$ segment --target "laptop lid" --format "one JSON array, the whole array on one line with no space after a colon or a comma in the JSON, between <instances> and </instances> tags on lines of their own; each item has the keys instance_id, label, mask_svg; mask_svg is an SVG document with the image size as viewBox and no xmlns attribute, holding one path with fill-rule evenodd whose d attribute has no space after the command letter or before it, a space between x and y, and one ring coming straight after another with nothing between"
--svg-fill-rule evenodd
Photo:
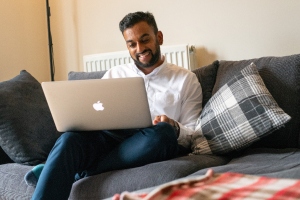
<instances>
[{"instance_id":1,"label":"laptop lid","mask_svg":"<svg viewBox=\"0 0 300 200\"><path fill-rule=\"evenodd\" d=\"M132 78L96 79L88 80L57 81L53 82L43 82L42 87L52 115L57 129L60 132L73 131L87 131L102 130L119 129L142 128L151 126L152 122L144 81L142 77L134 77Z\"/></svg>"}]
</instances>

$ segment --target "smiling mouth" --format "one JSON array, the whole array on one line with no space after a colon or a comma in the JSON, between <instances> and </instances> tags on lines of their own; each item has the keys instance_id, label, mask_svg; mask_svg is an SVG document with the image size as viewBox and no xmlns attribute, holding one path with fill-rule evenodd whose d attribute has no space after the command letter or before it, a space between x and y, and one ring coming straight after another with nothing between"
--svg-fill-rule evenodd
<instances>
[{"instance_id":1,"label":"smiling mouth","mask_svg":"<svg viewBox=\"0 0 300 200\"><path fill-rule=\"evenodd\" d=\"M138 55L137 57L142 59L151 54L150 50L147 50L139 54Z\"/></svg>"}]
</instances>

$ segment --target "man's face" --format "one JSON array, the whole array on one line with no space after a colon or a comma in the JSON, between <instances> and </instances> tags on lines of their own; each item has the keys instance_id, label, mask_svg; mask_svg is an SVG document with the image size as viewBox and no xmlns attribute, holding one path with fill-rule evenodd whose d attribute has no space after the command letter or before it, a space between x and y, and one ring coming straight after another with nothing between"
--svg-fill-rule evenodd
<instances>
[{"instance_id":1,"label":"man's face","mask_svg":"<svg viewBox=\"0 0 300 200\"><path fill-rule=\"evenodd\" d=\"M145 22L139 22L132 27L124 30L123 35L127 45L130 54L135 63L138 67L145 68L156 67L161 64L160 45L162 44L163 38L162 33L159 31L156 35L154 32L152 27Z\"/></svg>"}]
</instances>

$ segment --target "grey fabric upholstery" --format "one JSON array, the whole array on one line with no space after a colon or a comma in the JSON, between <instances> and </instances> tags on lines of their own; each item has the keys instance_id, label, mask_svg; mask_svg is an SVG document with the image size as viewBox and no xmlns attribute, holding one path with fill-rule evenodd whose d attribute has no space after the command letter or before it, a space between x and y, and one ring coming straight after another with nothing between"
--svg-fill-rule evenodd
<instances>
[{"instance_id":1,"label":"grey fabric upholstery","mask_svg":"<svg viewBox=\"0 0 300 200\"><path fill-rule=\"evenodd\" d=\"M296 148L281 149L259 148L255 148L253 149L248 149L240 156L231 160L229 163L223 166L217 166L212 168L216 173L231 172L241 173L253 175L267 176L271 177L280 178L285 178L300 179L300 149ZM206 168L190 175L191 176L200 175L204 175L206 172Z\"/></svg>"},{"instance_id":2,"label":"grey fabric upholstery","mask_svg":"<svg viewBox=\"0 0 300 200\"><path fill-rule=\"evenodd\" d=\"M68 80L76 80L93 79L101 79L106 72L106 71L90 72L76 72L72 71L68 73Z\"/></svg>"},{"instance_id":3,"label":"grey fabric upholstery","mask_svg":"<svg viewBox=\"0 0 300 200\"><path fill-rule=\"evenodd\" d=\"M0 199L3 200L30 200L34 190L34 187L28 186L25 182L23 178L26 172L27 172L33 167L29 166L23 165L22 164L10 163L11 164L0 165Z\"/></svg>"},{"instance_id":4,"label":"grey fabric upholstery","mask_svg":"<svg viewBox=\"0 0 300 200\"><path fill-rule=\"evenodd\" d=\"M293 148L300 147L299 137L300 133L300 94L300 54L296 55L277 57L265 57L254 59L238 61L220 61L217 76L217 80L213 90L213 94L229 80L235 73L251 63L254 62L257 67L262 78L266 86L278 104L286 113L293 118L287 123L285 127L278 130L254 144L257 147L282 148Z\"/></svg>"},{"instance_id":5,"label":"grey fabric upholstery","mask_svg":"<svg viewBox=\"0 0 300 200\"><path fill-rule=\"evenodd\" d=\"M60 135L56 130L54 123L40 83L29 73L27 71L23 70L15 77L9 80L0 83L0 144L5 153L15 162L30 165L35 165L45 161L56 140Z\"/></svg>"},{"instance_id":6,"label":"grey fabric upholstery","mask_svg":"<svg viewBox=\"0 0 300 200\"><path fill-rule=\"evenodd\" d=\"M216 77L219 65L219 61L215 61L211 64L203 67L198 68L192 71L196 74L196 75L201 85L202 89L203 97L202 106L204 109L204 107L209 100L211 98L214 85L215 85Z\"/></svg>"},{"instance_id":7,"label":"grey fabric upholstery","mask_svg":"<svg viewBox=\"0 0 300 200\"><path fill-rule=\"evenodd\" d=\"M186 176L192 173L204 168L226 164L229 160L228 158L211 155L195 155L191 156L181 157L166 161L149 164L141 167L122 170L113 171L82 179L74 183L70 199L74 199L90 200L106 198L123 191L132 191L157 185ZM83 192L88 191L90 192Z\"/></svg>"}]
</instances>

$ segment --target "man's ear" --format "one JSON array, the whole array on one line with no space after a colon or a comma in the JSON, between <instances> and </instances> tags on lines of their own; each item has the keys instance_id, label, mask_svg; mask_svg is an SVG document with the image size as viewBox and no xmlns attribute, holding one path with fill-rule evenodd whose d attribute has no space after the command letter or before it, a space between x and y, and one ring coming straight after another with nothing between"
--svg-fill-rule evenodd
<instances>
[{"instance_id":1,"label":"man's ear","mask_svg":"<svg viewBox=\"0 0 300 200\"><path fill-rule=\"evenodd\" d=\"M160 46L161 45L163 44L163 33L160 31L157 32L157 38Z\"/></svg>"}]
</instances>

